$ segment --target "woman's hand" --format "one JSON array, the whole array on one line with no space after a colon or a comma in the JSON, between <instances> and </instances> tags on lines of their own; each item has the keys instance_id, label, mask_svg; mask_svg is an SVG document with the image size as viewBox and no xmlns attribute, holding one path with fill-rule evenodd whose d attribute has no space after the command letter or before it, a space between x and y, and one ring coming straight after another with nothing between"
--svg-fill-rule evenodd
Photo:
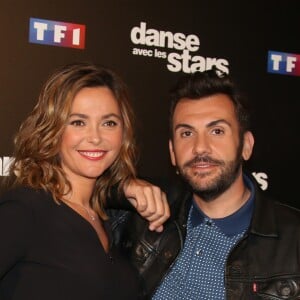
<instances>
[{"instance_id":1,"label":"woman's hand","mask_svg":"<svg viewBox=\"0 0 300 300\"><path fill-rule=\"evenodd\" d=\"M149 221L149 230L154 231L161 232L163 229L163 224L170 216L170 211L166 196L166 195L159 187L152 184L147 181L139 179L134 179L136 180L131 180L129 184L125 187L124 191L125 195L130 203L134 206L139 214L144 218Z\"/></svg>"}]
</instances>

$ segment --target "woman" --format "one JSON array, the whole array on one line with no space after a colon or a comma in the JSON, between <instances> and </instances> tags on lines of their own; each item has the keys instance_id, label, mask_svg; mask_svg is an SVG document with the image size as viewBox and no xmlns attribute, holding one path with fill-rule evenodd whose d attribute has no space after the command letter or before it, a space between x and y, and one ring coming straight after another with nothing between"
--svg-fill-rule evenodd
<instances>
[{"instance_id":1,"label":"woman","mask_svg":"<svg viewBox=\"0 0 300 300\"><path fill-rule=\"evenodd\" d=\"M37 105L23 123L15 138L14 161L11 168L10 180L12 187L2 197L0 203L0 299L21 300L113 299L138 299L138 289L135 274L127 263L113 247L109 235L109 229L106 224L107 217L104 210L106 196L110 194L111 188L117 184L122 191L128 181L135 178L134 158L135 152L131 110L126 87L120 78L111 70L86 63L80 63L66 66L56 71L48 80L41 91Z\"/></svg>"}]
</instances>

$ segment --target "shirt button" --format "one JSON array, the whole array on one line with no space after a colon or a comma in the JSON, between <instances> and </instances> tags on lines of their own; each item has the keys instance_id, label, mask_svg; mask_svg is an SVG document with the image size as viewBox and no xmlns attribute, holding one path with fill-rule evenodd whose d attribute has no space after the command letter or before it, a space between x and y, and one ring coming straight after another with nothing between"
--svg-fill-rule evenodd
<instances>
[{"instance_id":1,"label":"shirt button","mask_svg":"<svg viewBox=\"0 0 300 300\"><path fill-rule=\"evenodd\" d=\"M198 256L202 254L202 250L197 250L196 252L196 256L197 254Z\"/></svg>"}]
</instances>

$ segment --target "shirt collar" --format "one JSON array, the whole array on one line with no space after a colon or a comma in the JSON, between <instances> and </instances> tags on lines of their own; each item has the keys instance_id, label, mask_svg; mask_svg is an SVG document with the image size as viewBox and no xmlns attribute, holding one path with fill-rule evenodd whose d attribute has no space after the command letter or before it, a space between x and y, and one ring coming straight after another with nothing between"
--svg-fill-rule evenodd
<instances>
[{"instance_id":1,"label":"shirt collar","mask_svg":"<svg viewBox=\"0 0 300 300\"><path fill-rule=\"evenodd\" d=\"M191 209L191 224L193 228L201 224L206 220L211 220L225 235L232 236L242 232L248 228L250 223L253 211L254 205L254 198L255 190L254 185L251 181L249 177L248 178L244 173L243 178L244 182L250 191L250 197L242 207L238 210L232 214L224 218L211 219L205 215L197 205L193 198Z\"/></svg>"}]
</instances>

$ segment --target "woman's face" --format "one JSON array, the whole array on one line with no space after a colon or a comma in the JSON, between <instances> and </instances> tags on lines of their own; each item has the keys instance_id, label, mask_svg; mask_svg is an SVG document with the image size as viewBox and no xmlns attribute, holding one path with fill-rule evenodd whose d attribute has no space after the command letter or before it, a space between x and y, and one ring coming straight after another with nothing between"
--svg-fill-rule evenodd
<instances>
[{"instance_id":1,"label":"woman's face","mask_svg":"<svg viewBox=\"0 0 300 300\"><path fill-rule=\"evenodd\" d=\"M105 87L93 87L89 88L84 88L78 92L74 99L69 117L62 138L60 149L60 155L62 167L73 186L76 182L84 180L90 180L95 181L116 159L120 151L122 143L123 125L120 110L117 101L109 88Z\"/></svg>"}]
</instances>

